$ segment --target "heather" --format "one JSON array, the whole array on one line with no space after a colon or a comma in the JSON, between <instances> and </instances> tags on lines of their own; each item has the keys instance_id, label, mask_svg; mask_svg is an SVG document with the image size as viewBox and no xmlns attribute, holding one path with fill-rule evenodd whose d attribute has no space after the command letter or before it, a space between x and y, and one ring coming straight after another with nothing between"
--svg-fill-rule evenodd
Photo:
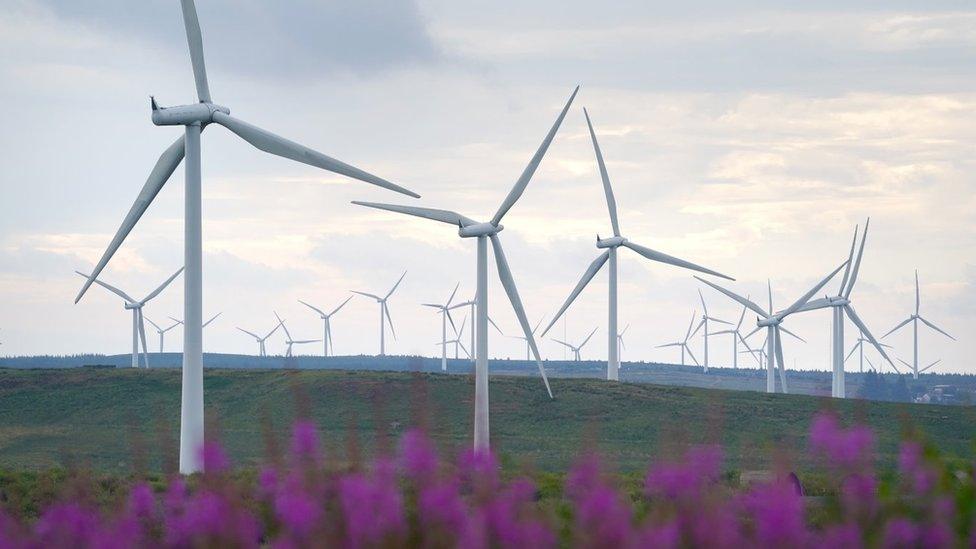
<instances>
[{"instance_id":1,"label":"heather","mask_svg":"<svg viewBox=\"0 0 976 549\"><path fill-rule=\"evenodd\" d=\"M0 547L195 547L199 546L348 547L654 547L703 546L955 547L976 544L976 489L971 462L945 461L920 432L908 433L900 443L896 468L890 471L877 469L875 432L861 423L846 423L829 411L813 417L805 444L818 472L795 474L784 451L777 467L762 479L745 480L729 474L721 444L690 445L672 456L650 456L643 476L616 475L611 465L583 444L574 464L561 476L503 468L494 454L466 449L446 454L420 429L406 429L386 450L353 462L328 456L316 423L302 418L292 425L289 441L257 468L235 468L223 447L214 440L201 449L207 472L193 476L141 477L104 485L104 479L75 470L43 483L50 499L34 510L16 506L15 482L4 478L0 520ZM815 496L804 483L807 477L821 479Z\"/></svg>"}]
</instances>

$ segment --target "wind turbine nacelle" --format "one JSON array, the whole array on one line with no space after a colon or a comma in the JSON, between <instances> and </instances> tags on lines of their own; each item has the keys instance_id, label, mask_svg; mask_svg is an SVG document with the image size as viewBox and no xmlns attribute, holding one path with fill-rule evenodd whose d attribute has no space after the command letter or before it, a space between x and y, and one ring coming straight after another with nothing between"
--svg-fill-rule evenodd
<instances>
[{"instance_id":1,"label":"wind turbine nacelle","mask_svg":"<svg viewBox=\"0 0 976 549\"><path fill-rule=\"evenodd\" d=\"M757 327L766 327L779 325L781 322L781 320L774 317L769 317L771 318L759 319L757 321Z\"/></svg>"},{"instance_id":2,"label":"wind turbine nacelle","mask_svg":"<svg viewBox=\"0 0 976 549\"><path fill-rule=\"evenodd\" d=\"M837 297L833 297L827 298L831 306L843 306L847 305L851 303L849 299L839 296L835 296Z\"/></svg>"},{"instance_id":3,"label":"wind turbine nacelle","mask_svg":"<svg viewBox=\"0 0 976 549\"><path fill-rule=\"evenodd\" d=\"M471 225L460 227L458 231L459 236L463 238L489 236L497 233L503 230L504 226L500 225L496 226L490 223L480 223Z\"/></svg>"},{"instance_id":4,"label":"wind turbine nacelle","mask_svg":"<svg viewBox=\"0 0 976 549\"><path fill-rule=\"evenodd\" d=\"M597 248L611 248L618 247L628 240L621 236L612 237L603 239L598 237L596 244Z\"/></svg>"},{"instance_id":5,"label":"wind turbine nacelle","mask_svg":"<svg viewBox=\"0 0 976 549\"><path fill-rule=\"evenodd\" d=\"M181 125L206 124L211 122L213 118L213 114L218 111L229 115L230 111L228 108L210 103L201 103L163 108L159 107L153 99L152 104L152 113L151 118L153 123L158 126Z\"/></svg>"},{"instance_id":6,"label":"wind turbine nacelle","mask_svg":"<svg viewBox=\"0 0 976 549\"><path fill-rule=\"evenodd\" d=\"M141 308L142 305L137 303L125 303L124 305L124 309L128 310L137 309Z\"/></svg>"}]
</instances>

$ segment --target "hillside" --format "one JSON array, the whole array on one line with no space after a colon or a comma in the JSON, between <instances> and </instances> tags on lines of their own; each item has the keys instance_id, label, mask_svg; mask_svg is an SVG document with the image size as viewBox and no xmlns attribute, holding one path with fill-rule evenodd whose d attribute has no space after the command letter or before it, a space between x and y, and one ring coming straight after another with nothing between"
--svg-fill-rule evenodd
<instances>
[{"instance_id":1,"label":"hillside","mask_svg":"<svg viewBox=\"0 0 976 549\"><path fill-rule=\"evenodd\" d=\"M833 405L847 420L860 416L879 431L883 459L892 462L899 431L906 422L921 428L943 451L955 456L970 456L975 408L844 401L797 395L778 395L563 378L551 380L556 399L549 401L538 378L497 376L491 380L492 442L505 459L543 469L559 469L571 462L585 444L593 441L624 470L643 470L649 455L669 452L686 443L717 441L726 444L730 466L742 469L765 469L777 455L775 448L786 448L804 466L806 432L813 411ZM416 422L426 422L438 442L449 448L465 447L470 441L473 382L469 376L416 373L309 370L276 371L215 369L205 372L206 402L210 433L218 432L236 463L251 464L265 456L269 431L283 438L297 409L306 410L323 430L330 455L344 460L352 440L365 450ZM75 368L35 370L0 370L0 468L43 468L74 461L89 464L99 470L126 472L137 462L147 461L156 471L176 456L180 378L177 369L142 370Z\"/></svg>"}]
</instances>

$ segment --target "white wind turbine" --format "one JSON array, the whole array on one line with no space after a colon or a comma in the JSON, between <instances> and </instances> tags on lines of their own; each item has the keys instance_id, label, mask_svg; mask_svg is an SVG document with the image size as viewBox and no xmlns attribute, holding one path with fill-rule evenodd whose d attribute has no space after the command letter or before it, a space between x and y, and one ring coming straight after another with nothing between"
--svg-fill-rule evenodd
<instances>
[{"instance_id":1,"label":"white wind turbine","mask_svg":"<svg viewBox=\"0 0 976 549\"><path fill-rule=\"evenodd\" d=\"M738 369L738 362L737 358L739 353L738 348L738 343L741 342L750 353L752 350L742 335L740 330L744 320L745 313L747 308L743 307L740 318L734 328L713 332L711 335L731 334L732 341L733 361L733 368Z\"/></svg>"},{"instance_id":2,"label":"white wind turbine","mask_svg":"<svg viewBox=\"0 0 976 549\"><path fill-rule=\"evenodd\" d=\"M297 344L302 344L315 343L321 341L320 339L302 340L294 340L291 335L286 325L275 311L275 315L279 322L279 323L284 330L286 335L286 350L285 357L293 357L293 346Z\"/></svg>"},{"instance_id":3,"label":"white wind turbine","mask_svg":"<svg viewBox=\"0 0 976 549\"><path fill-rule=\"evenodd\" d=\"M138 367L139 345L140 339L143 350L144 367L148 368L148 351L146 341L142 309L144 305L162 292L184 270L182 267L172 275L153 291L141 300L136 300L123 291L114 286L110 285L99 280L93 282L124 299L124 308L132 311L132 359L131 366L134 368ZM90 276L79 271L74 271L79 275L90 280Z\"/></svg>"},{"instance_id":4,"label":"white wind turbine","mask_svg":"<svg viewBox=\"0 0 976 549\"><path fill-rule=\"evenodd\" d=\"M709 351L708 340L710 333L708 330L708 322L711 321L728 325L732 325L729 322L712 317L710 317L703 296L699 290L700 301L703 307L703 313L700 322L691 335L694 336L701 329L703 333L704 355L702 367L703 367L703 372L707 374L709 365Z\"/></svg>"},{"instance_id":5,"label":"white wind turbine","mask_svg":"<svg viewBox=\"0 0 976 549\"><path fill-rule=\"evenodd\" d=\"M280 321L274 328L263 337L239 327L237 327L238 330L254 338L259 345L259 357L267 357L265 341L269 338L276 332L278 328L283 325Z\"/></svg>"},{"instance_id":6,"label":"white wind turbine","mask_svg":"<svg viewBox=\"0 0 976 549\"><path fill-rule=\"evenodd\" d=\"M859 373L864 373L864 368L863 368L866 358L864 354L864 343L871 343L871 341L865 338L863 332L859 332L859 336L855 343L844 359L845 363L849 360L854 353L858 351L859 357ZM891 350L892 346L883 343L879 343L880 346ZM900 374L900 371L892 364L893 369ZM873 367L873 365L868 358L869 366Z\"/></svg>"},{"instance_id":7,"label":"white wind turbine","mask_svg":"<svg viewBox=\"0 0 976 549\"><path fill-rule=\"evenodd\" d=\"M625 349L624 341L623 337L625 333L629 328L629 324L617 335L618 351L618 359L622 357L622 350Z\"/></svg>"},{"instance_id":8,"label":"white wind turbine","mask_svg":"<svg viewBox=\"0 0 976 549\"><path fill-rule=\"evenodd\" d=\"M473 319L477 318L476 307L478 302L477 299L477 294L471 300L455 304L448 309L451 310L458 309L464 307L470 307L470 317ZM494 321L490 315L488 317L488 323L497 331L499 335L505 336L498 325ZM476 347L476 330L472 329L471 331L470 344L473 351Z\"/></svg>"},{"instance_id":9,"label":"white wind turbine","mask_svg":"<svg viewBox=\"0 0 976 549\"><path fill-rule=\"evenodd\" d=\"M319 314L324 323L323 341L324 343L324 356L329 356L329 350L332 349L332 354L335 355L334 346L332 341L331 328L331 317L337 313L353 296L350 296L338 306L328 313L302 300L297 300L301 303Z\"/></svg>"},{"instance_id":10,"label":"white wind turbine","mask_svg":"<svg viewBox=\"0 0 976 549\"><path fill-rule=\"evenodd\" d=\"M218 313L212 316L212 317L202 324L202 328L205 328L217 318L222 315L222 312L218 312ZM177 325L183 325L184 323L183 321L174 317L169 316L170 319L177 323Z\"/></svg>"},{"instance_id":11,"label":"white wind turbine","mask_svg":"<svg viewBox=\"0 0 976 549\"><path fill-rule=\"evenodd\" d=\"M774 312L772 300L771 287L769 285L769 310L765 310L747 298L734 293L698 276L694 277L758 314L756 332L763 327L767 328L767 379L767 393L775 393L775 380L774 363L779 366L780 382L783 394L788 392L781 340L781 332L789 333L799 338L781 326L784 319L799 310L849 262L845 261L809 291L798 299L788 308L778 312Z\"/></svg>"},{"instance_id":12,"label":"white wind turbine","mask_svg":"<svg viewBox=\"0 0 976 549\"><path fill-rule=\"evenodd\" d=\"M500 222L523 193L545 154L578 91L577 86L529 163L491 220L487 222L478 222L453 211L363 202L353 202L359 205L416 216L457 226L460 238L477 238L477 267L476 316L472 324L477 335L477 342L474 350L476 358L475 381L474 447L479 452L489 449L488 337L488 243L489 239L494 252L498 275L535 357L541 375L550 398L552 394L539 353L498 234L503 228Z\"/></svg>"},{"instance_id":13,"label":"white wind turbine","mask_svg":"<svg viewBox=\"0 0 976 549\"><path fill-rule=\"evenodd\" d=\"M437 309L442 318L442 338L441 342L442 352L442 371L447 371L447 334L446 327L449 320L455 333L455 339L459 338L456 326L450 314L451 304L455 296L459 286L459 281L450 295L448 300L444 305L429 303L422 303L423 306Z\"/></svg>"},{"instance_id":14,"label":"white wind turbine","mask_svg":"<svg viewBox=\"0 0 976 549\"><path fill-rule=\"evenodd\" d=\"M459 359L459 346L461 350L463 350L468 359L470 359L471 355L467 348L462 344L461 339L466 323L467 316L465 316L462 321L460 330L455 331L455 335L454 339L443 342L442 346L446 348L447 345L454 344L454 359Z\"/></svg>"},{"instance_id":15,"label":"white wind turbine","mask_svg":"<svg viewBox=\"0 0 976 549\"><path fill-rule=\"evenodd\" d=\"M685 268L732 280L730 277L681 259L636 244L621 236L618 221L616 204L601 150L587 112L584 111L602 180L614 236L606 239L597 238L596 245L598 249L606 249L590 265L563 305L542 334L545 335L605 263L609 262L608 368L607 366L607 380L619 380L619 359L617 352L617 250L620 246L628 248L650 260Z\"/></svg>"},{"instance_id":16,"label":"white wind turbine","mask_svg":"<svg viewBox=\"0 0 976 549\"><path fill-rule=\"evenodd\" d=\"M505 337L507 337L520 340L524 342L526 347L526 361L532 360L530 354L531 350L527 338L524 336L514 335L510 335ZM532 335L535 336L543 321L545 317L541 317L537 323L532 330Z\"/></svg>"},{"instance_id":17,"label":"white wind turbine","mask_svg":"<svg viewBox=\"0 0 976 549\"><path fill-rule=\"evenodd\" d=\"M159 353L164 353L164 337L165 333L180 325L181 323L177 321L171 325L166 328L163 328L157 324L147 317L144 317L144 320L150 323L156 331L159 337Z\"/></svg>"},{"instance_id":18,"label":"white wind turbine","mask_svg":"<svg viewBox=\"0 0 976 549\"><path fill-rule=\"evenodd\" d=\"M200 26L193 0L181 0L182 12L198 99L197 103L160 109L155 99L151 100L153 124L160 126L184 126L184 134L163 152L119 229L75 300L79 301L107 264L185 156L185 190L184 249L186 270L184 296L185 321L181 398L180 441L180 471L186 475L203 469L199 451L204 441L202 350L202 267L201 192L201 133L208 124L213 123L223 126L259 150L415 197L419 195L383 179L231 116L229 108L212 103L206 72Z\"/></svg>"},{"instance_id":19,"label":"white wind turbine","mask_svg":"<svg viewBox=\"0 0 976 549\"><path fill-rule=\"evenodd\" d=\"M405 276L406 270L400 278L387 294L382 297L374 294L353 290L353 293L374 299L380 307L380 351L379 356L385 356L385 328L387 321L395 341L396 335L394 326L388 306L387 301L397 288Z\"/></svg>"},{"instance_id":20,"label":"white wind turbine","mask_svg":"<svg viewBox=\"0 0 976 549\"><path fill-rule=\"evenodd\" d=\"M856 226L844 275L837 295L829 296L811 301L800 308L799 312L828 308L832 308L832 397L839 398L846 398L846 386L844 364L845 360L844 351L844 317L845 313L860 331L888 362L893 363L852 307L851 293L858 276L860 264L863 256L870 219L868 219L865 226L856 258L854 256L858 233Z\"/></svg>"},{"instance_id":21,"label":"white wind turbine","mask_svg":"<svg viewBox=\"0 0 976 549\"><path fill-rule=\"evenodd\" d=\"M693 335L692 330L697 315L697 311L693 311L693 314L689 323L689 325L683 340L659 345L655 348L680 347L681 351L681 365L685 366L685 354L686 352L699 367L700 365L689 347L688 342Z\"/></svg>"},{"instance_id":22,"label":"white wind turbine","mask_svg":"<svg viewBox=\"0 0 976 549\"><path fill-rule=\"evenodd\" d=\"M913 362L909 366L912 370L914 379L918 379L918 374L925 370L929 369L937 363L933 363L921 370L919 369L918 356L918 322L920 321L932 329L955 341L956 339L943 330L924 318L920 316L920 293L918 276L918 272L916 268L915 275L915 285L916 293L915 312L905 320L897 325L881 338L884 338L911 322L913 325Z\"/></svg>"},{"instance_id":23,"label":"white wind turbine","mask_svg":"<svg viewBox=\"0 0 976 549\"><path fill-rule=\"evenodd\" d=\"M557 339L553 339L553 341L562 345L570 349L574 356L574 362L580 362L581 358L580 351L596 332L597 328L594 328L586 338L577 346L575 346L567 342Z\"/></svg>"}]
</instances>

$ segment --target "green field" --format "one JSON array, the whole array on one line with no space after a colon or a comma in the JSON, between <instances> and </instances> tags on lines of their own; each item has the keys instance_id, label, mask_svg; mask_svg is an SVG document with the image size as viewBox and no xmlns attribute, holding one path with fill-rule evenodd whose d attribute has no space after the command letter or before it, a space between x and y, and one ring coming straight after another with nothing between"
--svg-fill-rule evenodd
<instances>
[{"instance_id":1,"label":"green field","mask_svg":"<svg viewBox=\"0 0 976 549\"><path fill-rule=\"evenodd\" d=\"M507 465L553 471L565 468L586 446L596 446L621 471L642 471L651 456L672 455L688 443L719 442L726 446L728 467L740 470L767 470L775 460L788 459L801 469L810 464L805 442L813 412L831 406L847 421L865 421L879 432L881 463L892 464L902 430L916 427L947 455L965 459L972 457L976 408L827 399L816 397L560 378L551 379L555 400L549 400L538 377L496 376L491 379L491 422L493 446ZM274 441L283 443L295 414L310 415L322 429L329 457L343 462L353 453L391 445L403 429L421 422L448 452L469 445L472 419L473 380L469 376L326 370L245 370L211 369L205 374L205 393L209 435L216 434L227 447L235 463L246 465L262 461ZM88 465L101 472L125 474L140 466L157 472L174 466L177 453L180 371L75 368L50 370L0 370L0 470L42 469L73 464Z\"/></svg>"}]
</instances>

